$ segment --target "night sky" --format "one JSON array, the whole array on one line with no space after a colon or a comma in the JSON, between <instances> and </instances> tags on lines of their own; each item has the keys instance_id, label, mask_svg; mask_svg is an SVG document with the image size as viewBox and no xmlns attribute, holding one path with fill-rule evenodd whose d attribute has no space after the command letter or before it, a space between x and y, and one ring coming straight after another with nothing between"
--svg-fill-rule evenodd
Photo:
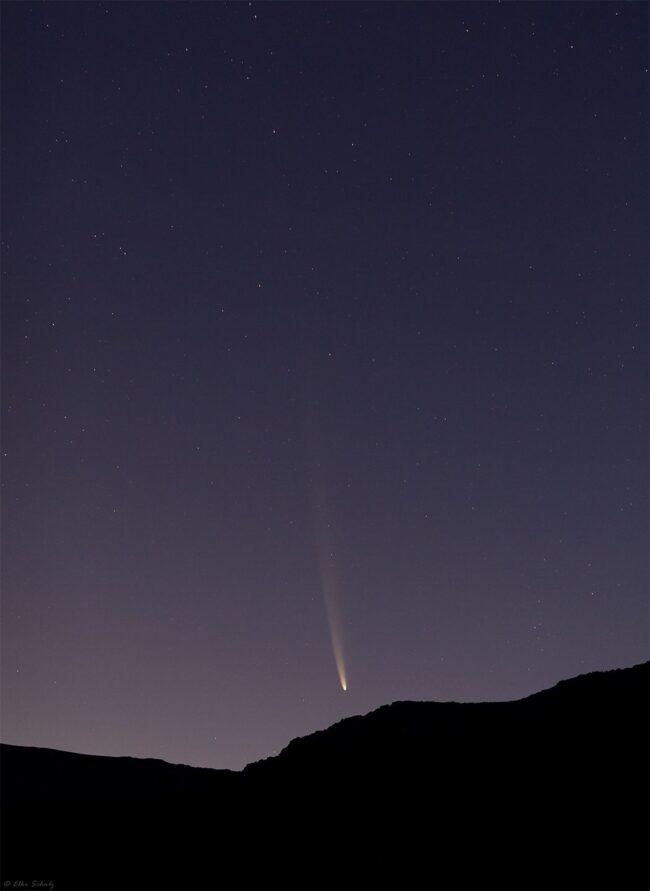
<instances>
[{"instance_id":1,"label":"night sky","mask_svg":"<svg viewBox=\"0 0 650 891\"><path fill-rule=\"evenodd\" d=\"M2 10L3 238L3 740L12 743L232 768L275 753L292 739L396 699L499 700L518 698L580 673L635 664L648 656L648 5L644 3L5 3Z\"/></svg>"}]
</instances>

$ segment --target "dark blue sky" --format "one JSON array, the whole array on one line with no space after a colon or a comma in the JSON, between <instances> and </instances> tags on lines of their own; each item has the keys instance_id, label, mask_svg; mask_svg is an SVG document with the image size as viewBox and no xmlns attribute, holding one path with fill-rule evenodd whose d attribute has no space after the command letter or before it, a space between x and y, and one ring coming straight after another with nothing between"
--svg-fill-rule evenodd
<instances>
[{"instance_id":1,"label":"dark blue sky","mask_svg":"<svg viewBox=\"0 0 650 891\"><path fill-rule=\"evenodd\" d=\"M278 750L292 738L395 699L492 700L520 697L573 674L642 662L648 648L648 6L644 3L5 3L2 10L3 274L3 664L5 741L104 754L152 755L198 765L234 768ZM349 689L342 692L334 660L333 638Z\"/></svg>"}]
</instances>

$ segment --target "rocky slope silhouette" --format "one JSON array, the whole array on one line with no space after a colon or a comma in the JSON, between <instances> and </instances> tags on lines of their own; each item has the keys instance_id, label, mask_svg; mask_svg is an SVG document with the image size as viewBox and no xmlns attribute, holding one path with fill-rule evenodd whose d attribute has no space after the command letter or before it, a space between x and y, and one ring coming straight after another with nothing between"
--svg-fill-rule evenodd
<instances>
[{"instance_id":1,"label":"rocky slope silhouette","mask_svg":"<svg viewBox=\"0 0 650 891\"><path fill-rule=\"evenodd\" d=\"M112 758L2 745L3 883L53 883L56 889L404 888L435 889L646 889L648 885L649 783L649 662L635 667L580 676L519 701L501 703L396 702L363 716L346 719L323 731L292 741L279 755L247 766L242 772L191 768L148 759Z\"/></svg>"}]
</instances>

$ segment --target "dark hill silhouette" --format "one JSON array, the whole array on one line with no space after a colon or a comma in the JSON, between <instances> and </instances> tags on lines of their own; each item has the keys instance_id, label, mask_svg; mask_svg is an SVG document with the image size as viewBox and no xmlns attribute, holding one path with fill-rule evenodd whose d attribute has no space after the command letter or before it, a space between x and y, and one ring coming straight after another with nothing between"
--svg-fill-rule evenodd
<instances>
[{"instance_id":1,"label":"dark hill silhouette","mask_svg":"<svg viewBox=\"0 0 650 891\"><path fill-rule=\"evenodd\" d=\"M279 755L247 766L242 772L192 768L150 759L112 758L2 745L4 882L53 881L57 889L238 888L648 889L649 777L649 664L580 676L522 700L500 703L397 702L291 742Z\"/></svg>"}]
</instances>

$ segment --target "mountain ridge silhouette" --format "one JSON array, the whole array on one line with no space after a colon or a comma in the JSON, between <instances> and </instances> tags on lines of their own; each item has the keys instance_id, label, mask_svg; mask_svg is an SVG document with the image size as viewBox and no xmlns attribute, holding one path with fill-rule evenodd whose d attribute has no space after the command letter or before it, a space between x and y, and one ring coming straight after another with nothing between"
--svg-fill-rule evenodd
<instances>
[{"instance_id":1,"label":"mountain ridge silhouette","mask_svg":"<svg viewBox=\"0 0 650 891\"><path fill-rule=\"evenodd\" d=\"M648 701L650 662L630 667L576 676L521 699L489 703L397 701L291 741L277 754L232 771L170 764L160 759L85 755L44 748L2 745L3 881L53 880L57 889L200 888L530 888L639 889L648 887Z\"/></svg>"}]
</instances>

